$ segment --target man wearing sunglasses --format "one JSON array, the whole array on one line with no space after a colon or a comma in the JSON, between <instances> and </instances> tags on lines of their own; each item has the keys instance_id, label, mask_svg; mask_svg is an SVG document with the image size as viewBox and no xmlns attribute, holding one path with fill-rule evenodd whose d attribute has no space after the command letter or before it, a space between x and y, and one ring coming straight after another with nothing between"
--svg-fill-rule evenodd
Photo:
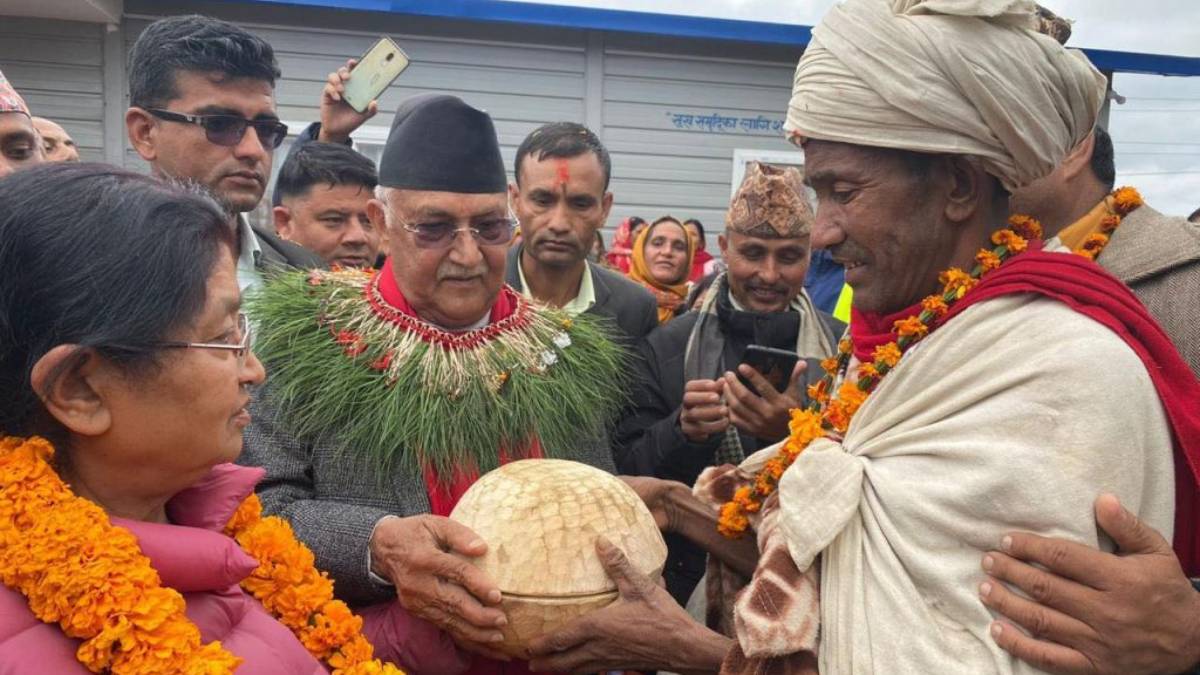
<instances>
[{"instance_id":1,"label":"man wearing sunglasses","mask_svg":"<svg viewBox=\"0 0 1200 675\"><path fill-rule=\"evenodd\" d=\"M251 309L257 321L256 351L272 378L256 396L242 461L268 469L259 489L266 511L284 516L334 579L338 595L355 606L397 598L405 608L448 632L460 645L476 654L468 675L517 675L529 671L492 650L507 620L500 608L501 588L464 558L483 555L487 546L474 533L446 517L477 476L507 461L529 457L559 457L614 471L606 433L622 401L623 349L609 337L606 319L535 304L505 284L506 258L516 223L508 208L507 179L492 118L453 96L426 94L407 99L398 109L379 165L379 188L367 207L369 220L386 227L391 255L377 273L351 269L289 273L267 282Z\"/></svg>"},{"instance_id":2,"label":"man wearing sunglasses","mask_svg":"<svg viewBox=\"0 0 1200 675\"><path fill-rule=\"evenodd\" d=\"M238 278L241 289L261 282L261 270L274 266L314 267L322 265L320 258L299 246L283 241L267 230L251 227L242 214L254 209L262 198L271 170L273 153L288 133L276 114L274 84L280 73L270 44L229 23L196 15L166 18L150 24L134 43L129 62L130 104L125 119L129 140L136 151L160 175L194 182L208 189L229 211L238 229Z\"/></svg>"}]
</instances>

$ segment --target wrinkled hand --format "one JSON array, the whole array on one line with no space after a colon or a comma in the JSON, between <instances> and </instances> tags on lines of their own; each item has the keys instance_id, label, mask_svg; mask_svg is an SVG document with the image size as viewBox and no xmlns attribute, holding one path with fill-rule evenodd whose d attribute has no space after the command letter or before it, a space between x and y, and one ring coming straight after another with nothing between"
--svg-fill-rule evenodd
<instances>
[{"instance_id":1,"label":"wrinkled hand","mask_svg":"<svg viewBox=\"0 0 1200 675\"><path fill-rule=\"evenodd\" d=\"M370 542L373 571L391 581L395 586L400 604L408 611L446 631L461 645L474 651L486 651L490 657L499 653L484 649L484 645L501 641L503 637L498 628L508 622L502 611L496 607L501 602L501 591L485 574L462 556L477 557L486 553L487 544L468 528L447 518L430 515L390 517L378 523Z\"/></svg>"},{"instance_id":2,"label":"wrinkled hand","mask_svg":"<svg viewBox=\"0 0 1200 675\"><path fill-rule=\"evenodd\" d=\"M979 589L986 605L1029 631L1028 636L1006 622L996 621L992 628L995 642L1018 658L1042 670L1066 675L1180 673L1200 663L1200 596L1187 579L1168 542L1124 508L1113 495L1102 495L1095 503L1097 522L1116 542L1119 554L1109 554L1075 543L1023 533L1007 535L1000 546L1005 552L989 552L982 563L990 578ZM1006 582L1025 592L1031 599L1024 599L997 582ZM1041 571L1030 563L1046 567Z\"/></svg>"},{"instance_id":3,"label":"wrinkled hand","mask_svg":"<svg viewBox=\"0 0 1200 675\"><path fill-rule=\"evenodd\" d=\"M643 670L664 669L682 671L701 669L716 671L730 643L720 635L698 626L664 589L633 568L623 552L605 539L599 538L595 548L606 570L618 587L620 597L609 606L578 618L557 632L537 639L530 644L530 667L534 672L589 673L628 669Z\"/></svg>"},{"instance_id":4,"label":"wrinkled hand","mask_svg":"<svg viewBox=\"0 0 1200 675\"><path fill-rule=\"evenodd\" d=\"M725 384L724 380L700 380L691 380L685 384L681 411L679 417L680 427L685 437L694 442L703 442L715 434L724 433L730 423L729 410L722 400Z\"/></svg>"},{"instance_id":5,"label":"wrinkled hand","mask_svg":"<svg viewBox=\"0 0 1200 675\"><path fill-rule=\"evenodd\" d=\"M660 531L668 532L676 529L676 514L670 498L672 493L681 489L690 493L689 489L682 483L644 476L633 476L623 475L618 477L632 488L650 511Z\"/></svg>"},{"instance_id":6,"label":"wrinkled hand","mask_svg":"<svg viewBox=\"0 0 1200 675\"><path fill-rule=\"evenodd\" d=\"M351 72L358 63L356 59L351 59L336 71L328 75L326 84L323 89L320 104L320 116L321 128L317 139L322 142L345 143L353 132L369 119L378 113L378 101L372 100L364 113L359 113L342 99L346 83L351 77Z\"/></svg>"},{"instance_id":7,"label":"wrinkled hand","mask_svg":"<svg viewBox=\"0 0 1200 675\"><path fill-rule=\"evenodd\" d=\"M730 420L742 432L764 440L777 441L787 437L791 410L802 406L803 396L800 383L807 364L802 360L797 363L787 386L783 392L777 391L757 370L746 364L739 364L738 372L752 383L759 395L742 384L734 373L729 372L724 375L725 388Z\"/></svg>"}]
</instances>

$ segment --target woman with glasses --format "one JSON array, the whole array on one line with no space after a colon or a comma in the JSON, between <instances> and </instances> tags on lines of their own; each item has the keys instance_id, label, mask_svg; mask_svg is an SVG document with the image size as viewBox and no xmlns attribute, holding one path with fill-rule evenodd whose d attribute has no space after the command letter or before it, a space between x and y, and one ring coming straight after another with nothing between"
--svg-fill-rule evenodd
<instances>
[{"instance_id":1,"label":"woman with glasses","mask_svg":"<svg viewBox=\"0 0 1200 675\"><path fill-rule=\"evenodd\" d=\"M688 280L696 249L696 240L690 236L685 226L672 216L663 216L655 221L638 235L633 245L632 260L629 277L644 286L654 294L658 304L659 323L663 324L670 320L687 297L689 286Z\"/></svg>"},{"instance_id":2,"label":"woman with glasses","mask_svg":"<svg viewBox=\"0 0 1200 675\"><path fill-rule=\"evenodd\" d=\"M256 515L251 495L263 471L231 465L241 451L251 387L264 382L264 367L250 350L250 328L242 311L234 266L234 234L216 201L184 187L101 165L56 163L0 180L0 390L0 654L0 672L228 672L240 663L237 673L323 673L330 664L381 658L399 662L411 672L454 673L464 667L453 647L430 626L410 617L395 602L363 611L365 627L329 599L330 589L288 532Z\"/></svg>"}]
</instances>

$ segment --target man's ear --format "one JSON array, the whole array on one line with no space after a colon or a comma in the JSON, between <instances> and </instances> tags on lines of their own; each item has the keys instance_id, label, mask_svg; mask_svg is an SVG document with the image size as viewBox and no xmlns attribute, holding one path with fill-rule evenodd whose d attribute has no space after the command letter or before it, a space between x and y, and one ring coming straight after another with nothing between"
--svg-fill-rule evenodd
<instances>
[{"instance_id":1,"label":"man's ear","mask_svg":"<svg viewBox=\"0 0 1200 675\"><path fill-rule=\"evenodd\" d=\"M612 192L606 191L602 198L601 205L603 213L602 222L607 222L612 205L613 205L614 197Z\"/></svg>"},{"instance_id":2,"label":"man's ear","mask_svg":"<svg viewBox=\"0 0 1200 675\"><path fill-rule=\"evenodd\" d=\"M946 185L946 201L944 209L945 216L953 223L966 224L978 211L987 210L991 195L987 185L989 176L977 163L962 155L949 155L943 157ZM938 180L935 175L932 180Z\"/></svg>"},{"instance_id":3,"label":"man's ear","mask_svg":"<svg viewBox=\"0 0 1200 675\"><path fill-rule=\"evenodd\" d=\"M389 226L386 216L383 202L377 198L372 197L368 202L366 208L368 218L370 222L382 231L385 239L390 242L393 238L388 228Z\"/></svg>"},{"instance_id":4,"label":"man's ear","mask_svg":"<svg viewBox=\"0 0 1200 675\"><path fill-rule=\"evenodd\" d=\"M1095 132L1089 134L1069 152L1060 164L1060 170L1064 181L1073 181L1085 172L1090 172L1090 166L1095 146Z\"/></svg>"},{"instance_id":5,"label":"man's ear","mask_svg":"<svg viewBox=\"0 0 1200 675\"><path fill-rule=\"evenodd\" d=\"M96 352L73 345L59 345L50 350L36 362L31 372L31 384L49 414L71 433L84 436L97 436L106 432L111 425L111 412L106 402L104 382L108 376L107 369Z\"/></svg>"},{"instance_id":6,"label":"man's ear","mask_svg":"<svg viewBox=\"0 0 1200 675\"><path fill-rule=\"evenodd\" d=\"M718 236L718 243L719 249L723 260L727 257L728 244L726 235L723 233Z\"/></svg>"},{"instance_id":7,"label":"man's ear","mask_svg":"<svg viewBox=\"0 0 1200 675\"><path fill-rule=\"evenodd\" d=\"M520 192L519 186L514 182L510 182L507 187L508 205L510 209L515 210L516 206L519 202Z\"/></svg>"},{"instance_id":8,"label":"man's ear","mask_svg":"<svg viewBox=\"0 0 1200 675\"><path fill-rule=\"evenodd\" d=\"M290 241L293 229L291 220L290 209L281 205L273 207L272 212L275 232L283 239Z\"/></svg>"},{"instance_id":9,"label":"man's ear","mask_svg":"<svg viewBox=\"0 0 1200 675\"><path fill-rule=\"evenodd\" d=\"M142 108L134 106L126 110L125 121L128 138L132 146L145 161L152 162L156 161L158 153L156 145L158 128L157 121L152 115Z\"/></svg>"}]
</instances>

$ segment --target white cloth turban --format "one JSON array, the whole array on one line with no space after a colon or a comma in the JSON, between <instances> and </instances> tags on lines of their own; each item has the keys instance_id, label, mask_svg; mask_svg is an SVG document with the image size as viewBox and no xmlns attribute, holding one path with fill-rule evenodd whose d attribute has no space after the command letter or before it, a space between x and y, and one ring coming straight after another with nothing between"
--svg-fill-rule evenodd
<instances>
[{"instance_id":1,"label":"white cloth turban","mask_svg":"<svg viewBox=\"0 0 1200 675\"><path fill-rule=\"evenodd\" d=\"M849 0L833 8L814 30L812 40L797 66L785 129L794 138L824 140L929 153L973 155L1011 191L1051 172L1068 152L1092 131L1106 94L1106 79L1078 50L1070 50L1035 30L1036 5L1030 0Z\"/></svg>"}]
</instances>

